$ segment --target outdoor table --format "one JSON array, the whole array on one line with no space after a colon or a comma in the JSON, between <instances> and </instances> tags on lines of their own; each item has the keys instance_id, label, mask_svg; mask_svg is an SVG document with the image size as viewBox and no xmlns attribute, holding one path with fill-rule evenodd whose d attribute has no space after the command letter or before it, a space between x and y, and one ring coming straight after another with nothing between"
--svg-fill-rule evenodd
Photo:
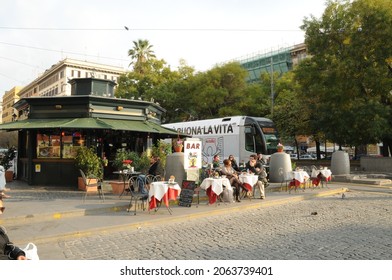
<instances>
[{"instance_id":1,"label":"outdoor table","mask_svg":"<svg viewBox=\"0 0 392 280\"><path fill-rule=\"evenodd\" d=\"M131 171L131 169L124 169L126 170L115 171L112 173L120 175L123 181L124 187L123 185L123 190L120 195L119 197L121 198L121 197L124 193L126 190L126 183L130 178L130 177L134 175L138 175L142 173L141 172Z\"/></svg>"},{"instance_id":2,"label":"outdoor table","mask_svg":"<svg viewBox=\"0 0 392 280\"><path fill-rule=\"evenodd\" d=\"M207 195L209 199L209 204L214 204L216 201L218 196L223 192L223 188L225 187L229 189L232 189L229 179L220 177L216 177L218 178L207 178L203 180L200 186L201 188L205 190Z\"/></svg>"},{"instance_id":3,"label":"outdoor table","mask_svg":"<svg viewBox=\"0 0 392 280\"><path fill-rule=\"evenodd\" d=\"M258 175L248 174L244 173L246 174L240 174L239 177L240 182L242 182L244 187L248 190L246 191L251 191L253 190L253 186L257 183L258 179Z\"/></svg>"},{"instance_id":4,"label":"outdoor table","mask_svg":"<svg viewBox=\"0 0 392 280\"><path fill-rule=\"evenodd\" d=\"M310 178L309 174L305 171L301 170L297 170L295 171L291 171L287 172L287 178L292 180L289 185L289 187L294 187L296 188L303 184Z\"/></svg>"},{"instance_id":5,"label":"outdoor table","mask_svg":"<svg viewBox=\"0 0 392 280\"><path fill-rule=\"evenodd\" d=\"M179 195L181 191L181 188L176 182L170 183L166 181L159 181L157 182L153 182L150 184L149 197L149 210L156 209L155 211L158 211L159 207L157 206L163 201L166 207L170 214L171 214L171 210L169 206L169 201L172 200L176 200Z\"/></svg>"},{"instance_id":6,"label":"outdoor table","mask_svg":"<svg viewBox=\"0 0 392 280\"><path fill-rule=\"evenodd\" d=\"M323 177L326 182L331 181L332 175L332 174L331 170L325 167L326 168L320 169L313 169L311 175L312 181L312 185L317 187L322 179Z\"/></svg>"}]
</instances>

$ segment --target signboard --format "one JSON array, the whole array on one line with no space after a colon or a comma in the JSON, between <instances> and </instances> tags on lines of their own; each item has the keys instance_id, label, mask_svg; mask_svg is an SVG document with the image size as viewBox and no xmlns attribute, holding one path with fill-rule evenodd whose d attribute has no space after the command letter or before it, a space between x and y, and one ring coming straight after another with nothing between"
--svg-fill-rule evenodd
<instances>
[{"instance_id":1,"label":"signboard","mask_svg":"<svg viewBox=\"0 0 392 280\"><path fill-rule=\"evenodd\" d=\"M202 145L200 140L188 140L184 142L184 169L198 169L202 168Z\"/></svg>"},{"instance_id":2,"label":"signboard","mask_svg":"<svg viewBox=\"0 0 392 280\"><path fill-rule=\"evenodd\" d=\"M196 187L195 181L183 181L182 183L180 196L178 204L178 206L189 207L191 207L193 199L194 191Z\"/></svg>"}]
</instances>

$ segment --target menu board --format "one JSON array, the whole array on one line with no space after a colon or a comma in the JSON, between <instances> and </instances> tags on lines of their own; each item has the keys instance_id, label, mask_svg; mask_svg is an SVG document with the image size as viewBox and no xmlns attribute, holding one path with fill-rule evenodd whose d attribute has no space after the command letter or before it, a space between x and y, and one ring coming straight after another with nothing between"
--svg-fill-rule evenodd
<instances>
[{"instance_id":1,"label":"menu board","mask_svg":"<svg viewBox=\"0 0 392 280\"><path fill-rule=\"evenodd\" d=\"M195 181L183 181L182 183L180 196L178 206L189 207L191 207L193 199L194 191L196 187Z\"/></svg>"}]
</instances>

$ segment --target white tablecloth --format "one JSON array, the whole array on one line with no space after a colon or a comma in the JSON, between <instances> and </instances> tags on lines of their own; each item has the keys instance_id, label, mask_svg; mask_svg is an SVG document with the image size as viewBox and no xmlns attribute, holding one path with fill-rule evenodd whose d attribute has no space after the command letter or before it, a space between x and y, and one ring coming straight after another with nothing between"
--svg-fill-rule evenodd
<instances>
[{"instance_id":1,"label":"white tablecloth","mask_svg":"<svg viewBox=\"0 0 392 280\"><path fill-rule=\"evenodd\" d=\"M211 186L213 192L218 195L222 193L223 189L223 186L229 189L229 190L233 190L232 189L230 182L227 178L208 178L204 179L200 186L201 188L205 190L209 188Z\"/></svg>"},{"instance_id":2,"label":"white tablecloth","mask_svg":"<svg viewBox=\"0 0 392 280\"><path fill-rule=\"evenodd\" d=\"M331 170L329 169L313 169L312 172L312 178L317 178L318 174L320 174L321 173L325 178L330 179L330 178L332 174Z\"/></svg>"},{"instance_id":3,"label":"white tablecloth","mask_svg":"<svg viewBox=\"0 0 392 280\"><path fill-rule=\"evenodd\" d=\"M289 180L293 179L297 181L302 184L303 183L308 179L310 178L309 174L305 171L288 171L286 175L286 179L290 179Z\"/></svg>"},{"instance_id":4,"label":"white tablecloth","mask_svg":"<svg viewBox=\"0 0 392 280\"><path fill-rule=\"evenodd\" d=\"M157 200L162 200L163 196L167 193L168 189L171 188L178 190L180 193L181 189L180 187L177 183L175 184L169 184L166 182L161 181L157 182L154 182L150 184L149 196L150 200L153 195Z\"/></svg>"},{"instance_id":5,"label":"white tablecloth","mask_svg":"<svg viewBox=\"0 0 392 280\"><path fill-rule=\"evenodd\" d=\"M240 182L249 184L252 187L257 183L258 179L258 175L241 174L240 176L239 174L239 178Z\"/></svg>"}]
</instances>

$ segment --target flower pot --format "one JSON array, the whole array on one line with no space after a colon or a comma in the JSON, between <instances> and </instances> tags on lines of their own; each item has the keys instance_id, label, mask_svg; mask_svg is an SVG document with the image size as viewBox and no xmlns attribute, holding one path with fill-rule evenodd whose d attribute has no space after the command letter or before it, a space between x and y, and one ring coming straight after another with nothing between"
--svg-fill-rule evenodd
<instances>
[{"instance_id":1,"label":"flower pot","mask_svg":"<svg viewBox=\"0 0 392 280\"><path fill-rule=\"evenodd\" d=\"M183 146L175 146L174 148L175 152L182 152Z\"/></svg>"},{"instance_id":2,"label":"flower pot","mask_svg":"<svg viewBox=\"0 0 392 280\"><path fill-rule=\"evenodd\" d=\"M112 193L115 194L122 194L122 193L124 189L124 182L122 181L111 181L110 184L112 188ZM128 186L128 182L126 182L125 184L126 188Z\"/></svg>"},{"instance_id":3,"label":"flower pot","mask_svg":"<svg viewBox=\"0 0 392 280\"><path fill-rule=\"evenodd\" d=\"M5 178L6 182L12 182L13 180L13 175L14 175L13 171L9 170L5 171Z\"/></svg>"},{"instance_id":4,"label":"flower pot","mask_svg":"<svg viewBox=\"0 0 392 280\"><path fill-rule=\"evenodd\" d=\"M82 177L78 177L78 189L82 191L86 191L86 186L84 182ZM95 192L97 191L97 187L90 187L88 191L91 192L95 191ZM89 183L97 183L98 180L96 179L86 179L89 180Z\"/></svg>"}]
</instances>

